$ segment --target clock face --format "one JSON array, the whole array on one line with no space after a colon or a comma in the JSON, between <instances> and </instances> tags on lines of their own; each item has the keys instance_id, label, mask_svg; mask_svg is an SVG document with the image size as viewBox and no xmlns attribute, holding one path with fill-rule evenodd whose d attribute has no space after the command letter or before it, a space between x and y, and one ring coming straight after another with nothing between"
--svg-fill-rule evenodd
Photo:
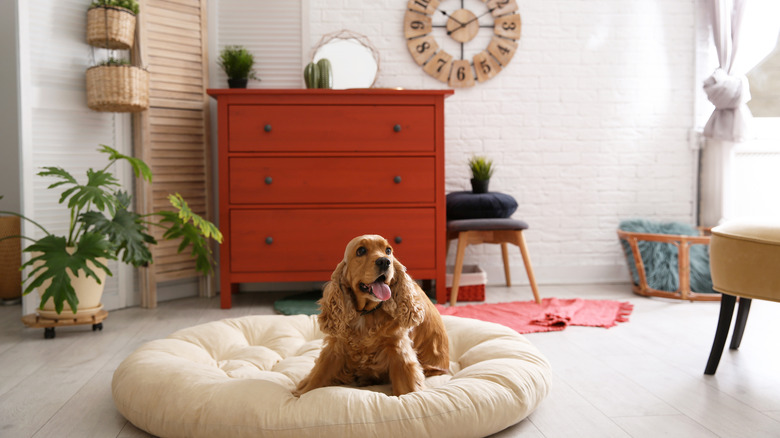
<instances>
[{"instance_id":1,"label":"clock face","mask_svg":"<svg viewBox=\"0 0 780 438\"><path fill-rule=\"evenodd\" d=\"M404 33L408 48L414 60L428 74L452 87L471 87L477 82L484 82L496 76L511 60L518 46L517 41L520 37L521 21L516 0L408 0L404 21Z\"/></svg>"}]
</instances>

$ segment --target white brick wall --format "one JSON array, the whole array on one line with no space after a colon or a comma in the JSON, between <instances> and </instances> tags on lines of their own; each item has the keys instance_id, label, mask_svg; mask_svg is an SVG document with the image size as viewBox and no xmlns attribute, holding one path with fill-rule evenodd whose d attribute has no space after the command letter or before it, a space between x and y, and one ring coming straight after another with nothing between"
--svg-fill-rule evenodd
<instances>
[{"instance_id":1,"label":"white brick wall","mask_svg":"<svg viewBox=\"0 0 780 438\"><path fill-rule=\"evenodd\" d=\"M688 131L694 124L694 98L700 82L696 77L695 0L518 0L523 26L518 51L509 66L490 82L459 90L446 101L446 191L469 189L467 159L473 154L486 154L498 164L490 189L514 195L520 205L514 217L526 220L531 227L526 236L539 283L603 282L628 281L628 273L614 233L619 220L635 217L693 222L695 176L692 170L694 153L688 145ZM325 34L345 28L367 35L382 55L378 87L446 88L443 84L427 76L408 53L401 28L407 0L309 0L311 47ZM490 283L503 283L499 246L483 245L469 248L467 263L477 263L488 272ZM515 284L527 283L519 251L513 251L511 262ZM443 0L441 8L458 9L458 0ZM454 247L450 248L450 264L454 258Z\"/></svg>"}]
</instances>

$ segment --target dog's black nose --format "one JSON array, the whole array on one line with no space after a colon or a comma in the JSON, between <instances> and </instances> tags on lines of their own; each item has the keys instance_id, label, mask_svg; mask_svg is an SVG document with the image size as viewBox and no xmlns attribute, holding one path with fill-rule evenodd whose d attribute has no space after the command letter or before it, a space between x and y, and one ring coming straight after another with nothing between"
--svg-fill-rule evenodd
<instances>
[{"instance_id":1,"label":"dog's black nose","mask_svg":"<svg viewBox=\"0 0 780 438\"><path fill-rule=\"evenodd\" d=\"M377 259L375 263L379 268L383 271L388 269L391 263L389 259L385 257L380 257L382 258Z\"/></svg>"}]
</instances>

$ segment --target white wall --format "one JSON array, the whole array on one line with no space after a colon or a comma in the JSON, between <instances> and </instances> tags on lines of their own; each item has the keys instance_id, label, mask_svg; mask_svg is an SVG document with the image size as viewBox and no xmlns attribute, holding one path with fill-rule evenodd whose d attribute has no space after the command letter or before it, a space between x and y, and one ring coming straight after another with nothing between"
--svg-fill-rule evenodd
<instances>
[{"instance_id":1,"label":"white wall","mask_svg":"<svg viewBox=\"0 0 780 438\"><path fill-rule=\"evenodd\" d=\"M694 123L694 92L701 85L694 72L696 50L694 0L573 0L540 1L518 0L523 26L518 51L508 67L490 82L459 90L446 101L446 190L467 190L470 176L465 162L473 153L491 156L498 165L490 189L514 195L520 205L514 216L530 223L527 241L539 283L601 282L628 281L628 275L615 233L619 220L635 217L693 222L694 194L694 152L688 144L688 133ZM408 53L402 31L406 1L310 0L310 42L312 47L322 34L346 28L367 35L381 53L380 87L447 88L423 72ZM498 245L471 246L466 263L477 263L488 271L490 283L502 284L501 258ZM515 283L527 282L518 251L511 258ZM460 8L458 0L444 0L439 7L448 10Z\"/></svg>"},{"instance_id":2,"label":"white wall","mask_svg":"<svg viewBox=\"0 0 780 438\"><path fill-rule=\"evenodd\" d=\"M0 203L0 210L19 211L20 203L19 138L18 97L18 79L16 58L17 54L16 15L16 2L0 2L0 58L7 61L0 63L0 134L0 153L3 157L0 161L0 196L4 196Z\"/></svg>"}]
</instances>

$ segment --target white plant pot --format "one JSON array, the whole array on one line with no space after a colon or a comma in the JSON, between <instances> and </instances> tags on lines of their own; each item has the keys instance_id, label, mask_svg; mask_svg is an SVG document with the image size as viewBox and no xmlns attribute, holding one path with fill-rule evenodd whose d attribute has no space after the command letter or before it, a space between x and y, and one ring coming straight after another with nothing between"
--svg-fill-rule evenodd
<instances>
[{"instance_id":1,"label":"white plant pot","mask_svg":"<svg viewBox=\"0 0 780 438\"><path fill-rule=\"evenodd\" d=\"M68 273L72 285L76 293L78 300L77 312L74 314L69 304L66 300L61 314L56 313L53 299L49 298L44 305L42 309L38 308L37 311L40 316L46 318L79 317L93 315L100 311L103 307L101 300L105 285L106 274L104 270L97 267L91 262L87 262L87 266L94 271L100 280L100 283L80 270L78 272L78 276L74 276L69 270ZM39 302L43 294L51 283L50 278L37 288L39 298ZM104 264L108 261L103 258L99 258L100 263ZM68 252L72 253L74 249L68 248ZM34 265L38 266L39 262Z\"/></svg>"}]
</instances>

